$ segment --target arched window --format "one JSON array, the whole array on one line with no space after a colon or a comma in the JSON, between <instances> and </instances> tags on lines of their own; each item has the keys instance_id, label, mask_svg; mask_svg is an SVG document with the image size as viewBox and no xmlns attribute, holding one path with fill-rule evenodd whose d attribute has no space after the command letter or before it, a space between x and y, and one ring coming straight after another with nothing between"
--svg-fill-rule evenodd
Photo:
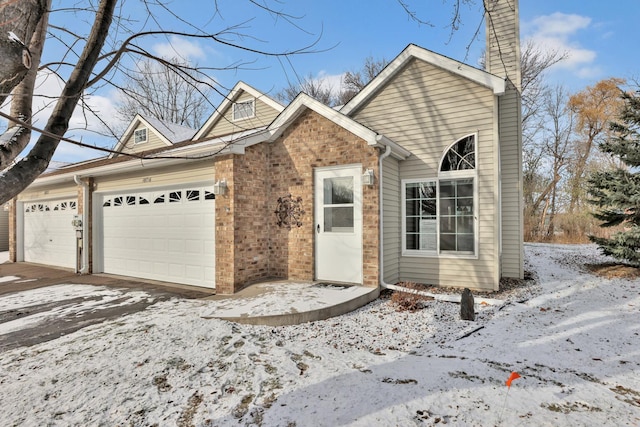
<instances>
[{"instance_id":1,"label":"arched window","mask_svg":"<svg viewBox=\"0 0 640 427\"><path fill-rule=\"evenodd\" d=\"M475 135L469 135L453 143L442 157L439 175L439 221L440 243L439 248L441 252L475 253L475 177L476 173L475 150Z\"/></svg>"},{"instance_id":2,"label":"arched window","mask_svg":"<svg viewBox=\"0 0 640 427\"><path fill-rule=\"evenodd\" d=\"M437 177L422 179L403 180L403 253L430 256L436 256L442 254L475 255L477 242L476 161L476 135L472 134L458 140L445 149L440 160Z\"/></svg>"},{"instance_id":3,"label":"arched window","mask_svg":"<svg viewBox=\"0 0 640 427\"><path fill-rule=\"evenodd\" d=\"M440 172L464 171L463 170L475 169L475 135L470 135L454 143L446 152L441 161Z\"/></svg>"}]
</instances>

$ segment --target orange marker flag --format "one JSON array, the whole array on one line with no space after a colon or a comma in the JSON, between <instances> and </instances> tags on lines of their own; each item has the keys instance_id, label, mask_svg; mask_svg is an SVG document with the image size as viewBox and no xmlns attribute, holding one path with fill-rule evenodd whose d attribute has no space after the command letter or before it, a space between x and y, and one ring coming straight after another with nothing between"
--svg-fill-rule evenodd
<instances>
[{"instance_id":1,"label":"orange marker flag","mask_svg":"<svg viewBox=\"0 0 640 427\"><path fill-rule=\"evenodd\" d=\"M506 381L506 385L510 388L513 380L514 380L522 377L516 372L512 372L509 377Z\"/></svg>"}]
</instances>

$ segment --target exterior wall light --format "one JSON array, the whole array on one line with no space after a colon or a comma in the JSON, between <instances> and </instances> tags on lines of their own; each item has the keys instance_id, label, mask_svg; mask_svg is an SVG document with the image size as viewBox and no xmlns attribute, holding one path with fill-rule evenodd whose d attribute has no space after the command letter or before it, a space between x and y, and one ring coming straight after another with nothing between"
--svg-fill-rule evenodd
<instances>
[{"instance_id":1,"label":"exterior wall light","mask_svg":"<svg viewBox=\"0 0 640 427\"><path fill-rule=\"evenodd\" d=\"M227 187L226 180L221 180L217 181L216 181L213 187L213 193L216 195L223 195L226 193Z\"/></svg>"},{"instance_id":2,"label":"exterior wall light","mask_svg":"<svg viewBox=\"0 0 640 427\"><path fill-rule=\"evenodd\" d=\"M362 185L370 186L374 184L374 171L371 169L366 169L362 176Z\"/></svg>"}]
</instances>

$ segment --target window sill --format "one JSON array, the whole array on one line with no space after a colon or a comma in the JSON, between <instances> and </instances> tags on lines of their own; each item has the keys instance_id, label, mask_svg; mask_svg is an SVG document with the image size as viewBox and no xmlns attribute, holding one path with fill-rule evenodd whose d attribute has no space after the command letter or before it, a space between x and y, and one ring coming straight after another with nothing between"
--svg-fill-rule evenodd
<instances>
[{"instance_id":1,"label":"window sill","mask_svg":"<svg viewBox=\"0 0 640 427\"><path fill-rule=\"evenodd\" d=\"M401 255L402 257L423 258L451 259L468 259L473 260L478 259L478 255L470 253L462 253L458 254L454 253L443 253L439 254L435 252L406 251L403 251Z\"/></svg>"}]
</instances>

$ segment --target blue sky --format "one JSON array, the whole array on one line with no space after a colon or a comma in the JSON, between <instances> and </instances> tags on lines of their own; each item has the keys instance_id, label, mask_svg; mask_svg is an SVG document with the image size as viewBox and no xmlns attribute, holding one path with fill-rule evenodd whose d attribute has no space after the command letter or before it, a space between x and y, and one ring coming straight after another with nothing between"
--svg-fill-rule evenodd
<instances>
[{"instance_id":1,"label":"blue sky","mask_svg":"<svg viewBox=\"0 0 640 427\"><path fill-rule=\"evenodd\" d=\"M392 59L411 43L476 66L484 48L484 30L476 41L472 39L482 17L477 4L462 7L460 28L452 34L448 26L453 10L454 0L406 0L406 4L431 25L420 24L410 19L396 0L293 0L269 1L276 7L294 17L292 24L281 18L277 20L245 1L218 0L219 13L215 13L213 0L170 3L172 10L184 18L183 23L167 16L159 16L161 23L172 29L185 30L185 22L208 31L219 31L238 25L234 32L242 34L244 42L255 48L276 52L300 48L317 41L312 53L296 55L287 60L251 54L201 40L189 40L175 37L146 40L145 47L156 53L168 55L176 52L201 65L217 67L248 62L248 65L237 70L212 72L211 76L225 92L240 79L266 93L275 94L298 76L323 77L337 86L342 72L359 69L366 57ZM637 21L640 14L640 0L616 0L609 2L594 0L522 0L520 4L521 42L532 39L543 49L555 49L569 54L568 59L551 70L548 78L574 92L607 77L640 77L640 67L636 48L640 35ZM62 143L54 159L60 161L77 161L102 154ZM93 98L105 117L111 117L115 92L104 89ZM116 141L101 140L75 132L84 141L112 147ZM133 11L133 16L141 16L142 10ZM221 99L212 99L213 104L218 104ZM144 26L141 20L136 25Z\"/></svg>"}]
</instances>

